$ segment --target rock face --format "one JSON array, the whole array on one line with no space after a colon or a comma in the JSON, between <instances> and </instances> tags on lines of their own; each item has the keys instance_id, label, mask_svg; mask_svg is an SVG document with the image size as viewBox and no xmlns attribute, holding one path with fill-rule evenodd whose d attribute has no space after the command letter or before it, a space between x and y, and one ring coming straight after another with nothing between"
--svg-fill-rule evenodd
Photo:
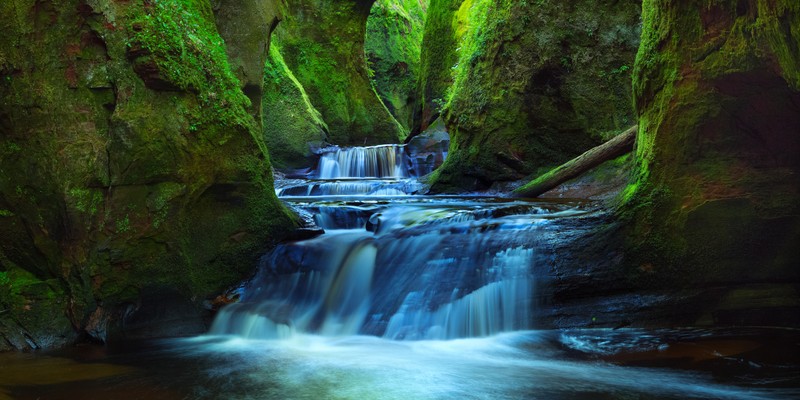
<instances>
[{"instance_id":1,"label":"rock face","mask_svg":"<svg viewBox=\"0 0 800 400\"><path fill-rule=\"evenodd\" d=\"M411 163L409 171L413 176L421 177L429 174L442 165L447 156L450 142L449 135L443 122L439 119L437 120L423 132L410 139L406 147L406 152L408 155Z\"/></svg>"},{"instance_id":2,"label":"rock face","mask_svg":"<svg viewBox=\"0 0 800 400\"><path fill-rule=\"evenodd\" d=\"M225 42L225 47L231 70L239 80L245 94L251 101L250 110L259 123L261 109L260 105L263 92L263 86L264 67L269 50L271 34L281 19L284 4L282 0L257 1L212 0L215 21L219 34Z\"/></svg>"},{"instance_id":3,"label":"rock face","mask_svg":"<svg viewBox=\"0 0 800 400\"><path fill-rule=\"evenodd\" d=\"M430 0L426 19L420 56L420 70L417 85L417 101L413 115L412 132L420 132L426 130L431 123L438 118L444 105L447 91L453 83L452 74L452 68L458 63L459 55L460 39L463 35L463 30L456 31L454 23L457 14L464 0Z\"/></svg>"},{"instance_id":4,"label":"rock face","mask_svg":"<svg viewBox=\"0 0 800 400\"><path fill-rule=\"evenodd\" d=\"M272 163L276 168L287 169L296 169L313 165L314 157L314 150L323 147L328 141L328 127L319 111L314 107L307 93L286 64L277 43L273 43L270 49L270 53L264 68L264 93L261 103L264 136L270 152Z\"/></svg>"},{"instance_id":5,"label":"rock face","mask_svg":"<svg viewBox=\"0 0 800 400\"><path fill-rule=\"evenodd\" d=\"M198 307L203 298L240 279L253 266L258 252L281 232L290 230L295 221L275 198L265 145L242 87L258 86L258 56L248 59L251 49L265 48L267 37L243 43L230 27L218 29L229 36L230 48L224 45L217 28L231 22L217 21L210 1L163 2L70 0L61 2L3 2L0 6L0 157L0 329L2 347L31 348L64 345L83 333L101 339L124 333L124 321L136 321L137 330L145 330L137 310L155 309L142 291L178 292L185 302L175 301L183 311L186 302ZM218 3L217 15L239 15L256 1ZM225 7L234 3L241 9L235 13ZM248 54L230 62L229 54Z\"/></svg>"},{"instance_id":6,"label":"rock face","mask_svg":"<svg viewBox=\"0 0 800 400\"><path fill-rule=\"evenodd\" d=\"M283 60L307 94L311 103L320 113L328 128L328 138L332 144L353 145L396 143L406 137L403 129L391 115L376 94L370 83L364 51L364 41L367 19L374 0L350 0L344 1L322 0L298 0L287 2L285 17L276 30L273 40L278 44ZM291 131L283 135L292 135Z\"/></svg>"},{"instance_id":7,"label":"rock face","mask_svg":"<svg viewBox=\"0 0 800 400\"><path fill-rule=\"evenodd\" d=\"M800 3L794 1L718 1L700 6L682 2L647 0L643 3L644 31L634 73L635 100L640 123L635 180L627 189L621 216L630 222L628 278L642 285L686 285L710 287L717 285L729 287L717 299L719 308L786 309L800 315L797 285L800 279L797 261L800 257L800 135ZM733 322L749 316L731 313L727 318Z\"/></svg>"},{"instance_id":8,"label":"rock face","mask_svg":"<svg viewBox=\"0 0 800 400\"><path fill-rule=\"evenodd\" d=\"M368 19L365 48L374 86L382 101L407 133L412 129L413 115L416 98L417 82L419 74L420 53L428 4L428 0L377 0L372 8Z\"/></svg>"},{"instance_id":9,"label":"rock face","mask_svg":"<svg viewBox=\"0 0 800 400\"><path fill-rule=\"evenodd\" d=\"M431 1L422 53L422 78L431 80L421 84L420 126L425 127L436 114L436 108L441 106L452 140L449 158L434 176L433 190L446 191L486 189L495 182L519 179L544 167L558 165L633 124L630 96L630 74L639 40L640 9L638 1L623 1L599 4L591 1L539 2L522 2L506 0Z\"/></svg>"}]
</instances>

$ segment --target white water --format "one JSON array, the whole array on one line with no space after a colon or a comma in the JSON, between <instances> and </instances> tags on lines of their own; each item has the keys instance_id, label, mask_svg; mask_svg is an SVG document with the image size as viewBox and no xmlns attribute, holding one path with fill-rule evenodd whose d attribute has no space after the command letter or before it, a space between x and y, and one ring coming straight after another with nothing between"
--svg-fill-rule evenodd
<instances>
[{"instance_id":1,"label":"white water","mask_svg":"<svg viewBox=\"0 0 800 400\"><path fill-rule=\"evenodd\" d=\"M304 335L296 335L284 340L259 341L235 338L206 338L174 340L171 346L183 356L214 361L207 375L226 399L395 399L400 400L503 399L568 399L577 400L614 399L779 399L785 393L732 387L713 383L701 375L692 373L616 366L601 362L576 361L564 358L562 351L553 345L551 332L526 331L497 335L492 337L441 341L397 341L367 336L350 336L338 338Z\"/></svg>"},{"instance_id":2,"label":"white water","mask_svg":"<svg viewBox=\"0 0 800 400\"><path fill-rule=\"evenodd\" d=\"M320 159L317 171L317 178L322 179L357 178L408 178L407 162L403 145L382 145L380 146L345 148L339 148L323 154Z\"/></svg>"}]
</instances>

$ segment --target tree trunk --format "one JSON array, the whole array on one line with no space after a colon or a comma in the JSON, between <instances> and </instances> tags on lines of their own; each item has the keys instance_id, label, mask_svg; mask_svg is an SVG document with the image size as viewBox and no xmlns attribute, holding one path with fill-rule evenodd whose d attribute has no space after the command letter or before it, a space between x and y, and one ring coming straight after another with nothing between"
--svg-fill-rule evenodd
<instances>
[{"instance_id":1,"label":"tree trunk","mask_svg":"<svg viewBox=\"0 0 800 400\"><path fill-rule=\"evenodd\" d=\"M613 159L632 151L637 132L637 126L633 126L624 132L599 146L591 149L577 157L522 186L513 192L514 197L537 197L569 180L577 177L605 162Z\"/></svg>"}]
</instances>

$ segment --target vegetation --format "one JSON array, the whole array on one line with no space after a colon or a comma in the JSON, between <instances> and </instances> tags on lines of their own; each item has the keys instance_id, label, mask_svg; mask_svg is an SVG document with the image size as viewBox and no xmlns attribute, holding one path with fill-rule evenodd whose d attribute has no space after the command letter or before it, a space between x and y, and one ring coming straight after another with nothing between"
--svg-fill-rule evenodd
<instances>
[{"instance_id":1,"label":"vegetation","mask_svg":"<svg viewBox=\"0 0 800 400\"><path fill-rule=\"evenodd\" d=\"M364 48L366 24L372 2L299 0L288 3L285 18L278 27L273 42L280 47L284 61L309 97L312 104L321 114L328 127L328 138L333 144L352 145L395 143L405 138L406 133L381 102L369 80ZM290 131L285 135L294 135Z\"/></svg>"},{"instance_id":2,"label":"vegetation","mask_svg":"<svg viewBox=\"0 0 800 400\"><path fill-rule=\"evenodd\" d=\"M797 265L800 236L800 4L795 0L624 1L456 0L282 0L227 2L206 0L56 1L0 1L0 192L0 350L58 346L73 342L82 334L101 341L114 335L148 290L171 290L200 310L204 301L250 274L258 254L296 228L299 219L283 207L274 194L271 160L279 168L309 167L314 149L327 144L357 145L401 142L441 118L452 138L448 161L428 178L434 192L510 189L514 181L540 174L538 184L564 171L545 172L638 123L633 178L616 202L614 222L605 225L591 251L620 250L614 272L632 288L648 288L757 284L779 306L794 289L776 281L800 282ZM740 287L725 295L743 299L755 290Z\"/></svg>"},{"instance_id":3,"label":"vegetation","mask_svg":"<svg viewBox=\"0 0 800 400\"><path fill-rule=\"evenodd\" d=\"M262 109L264 133L271 155L273 165L278 168L302 168L312 164L312 150L323 146L327 141L327 126L318 110L313 106L309 97L300 83L286 64L277 43L273 43L265 66L264 81L264 93L262 101Z\"/></svg>"},{"instance_id":4,"label":"vegetation","mask_svg":"<svg viewBox=\"0 0 800 400\"><path fill-rule=\"evenodd\" d=\"M28 304L0 314L1 335L16 347L50 346L72 341L93 314L111 319L109 330L119 325L117 308L137 303L142 289L170 286L197 304L246 275L262 247L289 231L295 221L275 198L263 134L247 109L251 106L229 64L225 45L217 31L210 1L158 0L144 2L92 2L91 6L75 1L30 5L9 1L0 5L0 24L6 37L0 43L0 123L3 133L0 137L0 209L7 210L0 225L0 272L4 272L14 304ZM19 339L18 331L34 332L29 340ZM94 333L101 340L107 332Z\"/></svg>"}]
</instances>

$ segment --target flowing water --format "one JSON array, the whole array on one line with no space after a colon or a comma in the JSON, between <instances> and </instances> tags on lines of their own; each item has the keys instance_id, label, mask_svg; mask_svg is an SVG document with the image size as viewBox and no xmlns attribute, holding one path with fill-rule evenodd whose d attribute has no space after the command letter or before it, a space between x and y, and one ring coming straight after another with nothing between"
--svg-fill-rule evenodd
<instances>
[{"instance_id":1,"label":"flowing water","mask_svg":"<svg viewBox=\"0 0 800 400\"><path fill-rule=\"evenodd\" d=\"M591 213L580 202L533 202L473 196L452 197L415 195L423 187L409 172L403 146L380 146L366 148L334 149L322 156L316 173L311 178L278 181L276 190L287 204L313 219L326 233L313 239L282 244L263 257L254 277L239 289L240 301L220 310L207 336L150 342L123 349L105 348L93 357L81 350L48 355L36 371L46 371L51 362L63 368L86 371L87 376L24 383L26 360L8 360L0 370L0 398L82 398L369 399L668 399L691 398L748 399L787 398L798 395L797 332L789 331L728 332L693 330L541 330L536 317L545 299L538 293L548 276L544 238L560 234L558 222Z\"/></svg>"}]
</instances>

